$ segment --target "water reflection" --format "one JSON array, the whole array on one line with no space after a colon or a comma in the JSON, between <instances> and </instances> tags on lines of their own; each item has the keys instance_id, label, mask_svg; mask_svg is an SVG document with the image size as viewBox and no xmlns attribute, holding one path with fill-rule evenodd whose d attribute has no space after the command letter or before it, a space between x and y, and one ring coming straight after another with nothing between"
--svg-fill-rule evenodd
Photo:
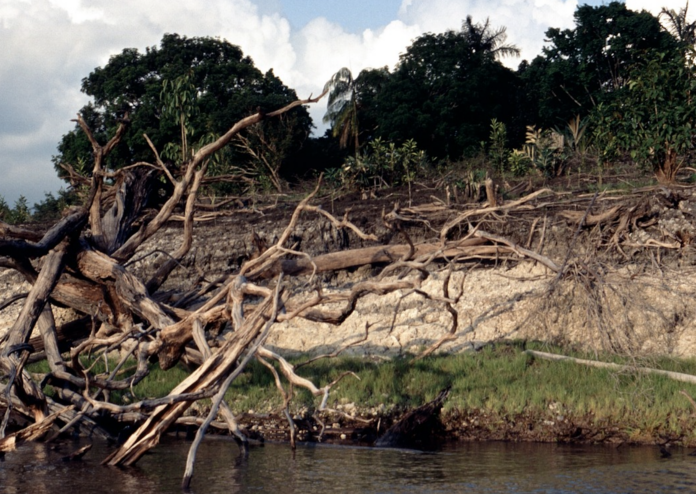
<instances>
[{"instance_id":1,"label":"water reflection","mask_svg":"<svg viewBox=\"0 0 696 494\"><path fill-rule=\"evenodd\" d=\"M199 449L192 489L194 493L233 493L270 492L276 494L300 492L307 494L333 492L417 492L598 493L696 492L696 473L692 467L696 459L687 455L688 451L677 450L669 460L660 459L658 448L581 447L531 444L496 443L469 443L452 446L437 452L385 449L353 448L317 445L300 446L294 454L287 445L269 444L251 449L248 456L242 455L234 442L225 438L207 438ZM110 452L106 444L96 443L82 462L64 462L60 459L85 443L68 443L58 452L43 444L30 444L11 454L0 465L0 490L5 493L74 494L78 492L143 493L178 492L189 443L184 441L165 438L162 444L143 457L136 467L120 469L101 466L99 462Z\"/></svg>"}]
</instances>

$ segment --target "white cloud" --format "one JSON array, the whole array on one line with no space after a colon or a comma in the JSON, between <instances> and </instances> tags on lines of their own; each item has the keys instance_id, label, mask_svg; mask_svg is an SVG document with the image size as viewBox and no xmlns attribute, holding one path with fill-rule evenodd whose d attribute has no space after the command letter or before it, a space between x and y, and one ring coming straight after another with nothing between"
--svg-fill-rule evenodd
<instances>
[{"instance_id":1,"label":"white cloud","mask_svg":"<svg viewBox=\"0 0 696 494\"><path fill-rule=\"evenodd\" d=\"M382 27L354 34L322 18L313 19L298 31L292 32L289 22L278 13L283 5L288 9L292 0L211 0L205 3L179 0L90 0L0 0L0 111L0 194L11 202L22 192L33 202L42 199L44 190L56 190L58 185L50 159L61 136L74 125L69 121L87 100L79 91L82 78L126 47L144 48L158 44L165 32L190 36L217 36L240 46L262 71L273 68L276 74L302 97L320 93L326 80L342 66L349 67L355 74L367 67L394 66L409 44L420 34L460 28L462 20L469 14L479 23L490 17L492 26L508 26L508 41L522 48L524 57L531 59L540 52L547 27L571 27L576 0L403 0L397 19ZM310 108L316 125L320 126L326 103ZM518 60L505 62L514 67Z\"/></svg>"},{"instance_id":2,"label":"white cloud","mask_svg":"<svg viewBox=\"0 0 696 494\"><path fill-rule=\"evenodd\" d=\"M686 0L662 0L658 1L652 0L625 0L626 7L632 10L637 11L645 10L657 16L661 11L663 7L669 10L673 10L678 12L685 7ZM696 18L696 9L692 8L687 12L687 20L692 23Z\"/></svg>"},{"instance_id":3,"label":"white cloud","mask_svg":"<svg viewBox=\"0 0 696 494\"><path fill-rule=\"evenodd\" d=\"M500 0L493 2L486 0L404 0L399 11L400 19L408 24L419 26L421 32L441 32L448 29L460 29L462 22L467 15L471 15L474 23L483 23L489 17L492 27L506 26L508 35L507 42L517 45L521 50L521 58L530 60L540 53L544 43L544 33L550 27L569 28L573 27L573 14L577 6L577 0ZM503 62L512 67L517 65L518 60L508 59Z\"/></svg>"}]
</instances>

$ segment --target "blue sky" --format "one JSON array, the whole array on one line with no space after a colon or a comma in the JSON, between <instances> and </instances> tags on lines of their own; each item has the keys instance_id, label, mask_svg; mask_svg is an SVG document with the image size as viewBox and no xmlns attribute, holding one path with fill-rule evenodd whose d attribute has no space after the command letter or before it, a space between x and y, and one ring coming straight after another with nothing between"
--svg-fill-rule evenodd
<instances>
[{"instance_id":1,"label":"blue sky","mask_svg":"<svg viewBox=\"0 0 696 494\"><path fill-rule=\"evenodd\" d=\"M0 122L0 193L11 205L23 193L32 204L43 199L45 192L55 192L64 184L56 178L51 159L62 136L73 127L76 113L88 100L79 90L81 80L95 68L106 64L110 56L128 48L142 49L158 44L164 33L176 33L187 36L216 36L239 45L262 71L271 69L302 98L320 93L325 82L341 67L349 67L355 74L367 67L393 66L412 41L424 33L458 29L466 16L471 15L477 23L489 17L494 26L507 26L508 40L522 49L522 58L532 59L542 50L545 32L549 27L572 28L576 0L209 0L202 2L182 0L0 0ZM684 0L626 0L628 8L658 9L663 5L680 8ZM321 135L324 101L310 107L310 112ZM516 67L519 60L505 60L512 68Z\"/></svg>"},{"instance_id":2,"label":"blue sky","mask_svg":"<svg viewBox=\"0 0 696 494\"><path fill-rule=\"evenodd\" d=\"M377 29L396 19L401 5L401 0L380 0L376 1L364 0L354 0L350 1L340 0L300 0L292 1L288 0L284 2L283 12L293 26L298 29L302 28L311 20L317 17L324 17L330 21L339 24L351 32L358 32L367 29Z\"/></svg>"}]
</instances>

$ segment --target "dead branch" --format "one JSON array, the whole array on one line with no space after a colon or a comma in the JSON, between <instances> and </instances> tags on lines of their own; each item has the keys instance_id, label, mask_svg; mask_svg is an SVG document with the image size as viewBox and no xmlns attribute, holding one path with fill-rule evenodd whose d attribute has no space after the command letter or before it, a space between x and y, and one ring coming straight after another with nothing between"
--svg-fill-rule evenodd
<instances>
[{"instance_id":1,"label":"dead branch","mask_svg":"<svg viewBox=\"0 0 696 494\"><path fill-rule=\"evenodd\" d=\"M13 451L23 443L35 441L43 437L51 428L56 419L62 414L74 407L70 406L55 412L45 417L33 424L15 433L9 435L0 440L0 452L3 453Z\"/></svg>"},{"instance_id":2,"label":"dead branch","mask_svg":"<svg viewBox=\"0 0 696 494\"><path fill-rule=\"evenodd\" d=\"M599 214L587 214L581 211L562 211L558 214L576 224L582 224L586 226L593 226L604 223L613 223L619 216L622 206L617 205Z\"/></svg>"},{"instance_id":3,"label":"dead branch","mask_svg":"<svg viewBox=\"0 0 696 494\"><path fill-rule=\"evenodd\" d=\"M507 211L524 207L528 209L532 209L535 207L527 205L527 203L545 194L554 194L550 189L541 189L518 200L499 206L490 206L486 208L470 210L461 214L452 220L448 221L442 228L440 232L440 240L445 241L449 233L454 227L471 218L489 213Z\"/></svg>"},{"instance_id":4,"label":"dead branch","mask_svg":"<svg viewBox=\"0 0 696 494\"><path fill-rule=\"evenodd\" d=\"M216 416L225 394L231 383L242 371L251 357L258 352L270 328L275 321L278 313L280 302L280 278L276 291L273 297L273 307L269 318L263 332L256 342L249 350L245 359L236 367L235 371L230 373L226 378L215 396L209 413L204 423L200 426L189 452L182 484L183 489L188 489L193 473L193 468L198 447L203 438L207 428Z\"/></svg>"},{"instance_id":5,"label":"dead branch","mask_svg":"<svg viewBox=\"0 0 696 494\"><path fill-rule=\"evenodd\" d=\"M621 372L635 372L643 374L651 374L664 376L677 381L696 384L696 376L692 375L658 369L625 365L581 359L567 356L554 354L532 350L526 350L525 352L533 356L549 360L558 361L566 361L582 365L613 370Z\"/></svg>"},{"instance_id":6,"label":"dead branch","mask_svg":"<svg viewBox=\"0 0 696 494\"><path fill-rule=\"evenodd\" d=\"M481 230L478 230L473 233L475 237L483 238L502 244L507 245L511 251L523 257L528 257L537 261L555 272L559 272L560 270L559 266L550 259L535 252L520 246L502 237L485 232Z\"/></svg>"}]
</instances>

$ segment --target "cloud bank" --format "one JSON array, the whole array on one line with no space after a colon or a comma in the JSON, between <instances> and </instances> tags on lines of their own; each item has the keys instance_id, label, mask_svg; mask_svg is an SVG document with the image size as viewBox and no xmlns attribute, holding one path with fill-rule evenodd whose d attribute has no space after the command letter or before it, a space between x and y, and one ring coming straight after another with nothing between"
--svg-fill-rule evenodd
<instances>
[{"instance_id":1,"label":"cloud bank","mask_svg":"<svg viewBox=\"0 0 696 494\"><path fill-rule=\"evenodd\" d=\"M645 10L656 16L660 14L662 8L664 8L678 12L685 7L686 0L662 0L658 1L652 0L625 0L626 7L635 11ZM692 8L687 11L687 21L692 22L696 19L696 9Z\"/></svg>"},{"instance_id":2,"label":"cloud bank","mask_svg":"<svg viewBox=\"0 0 696 494\"><path fill-rule=\"evenodd\" d=\"M508 41L522 48L522 58L531 59L541 51L545 31L550 27L572 27L577 0L403 0L397 18L379 29L367 29L359 33L350 33L340 25L319 17L294 31L279 11L292 9L292 1L212 0L205 2L189 2L181 0L122 0L118 2L100 0L0 0L0 116L0 194L11 204L23 193L31 203L41 200L45 191L56 191L62 184L56 177L50 160L62 135L73 127L71 120L88 99L79 90L82 79L96 67L106 64L110 56L130 47L141 49L158 44L164 32L190 36L217 36L240 46L262 71L271 69L301 97L318 94L332 74L345 65L356 74L366 67L394 66L409 44L421 34L459 28L466 15L472 15L475 22L482 22L489 17L493 26L508 26ZM309 109L320 134L321 122L326 103ZM509 65L516 66L518 60L508 60Z\"/></svg>"}]
</instances>

